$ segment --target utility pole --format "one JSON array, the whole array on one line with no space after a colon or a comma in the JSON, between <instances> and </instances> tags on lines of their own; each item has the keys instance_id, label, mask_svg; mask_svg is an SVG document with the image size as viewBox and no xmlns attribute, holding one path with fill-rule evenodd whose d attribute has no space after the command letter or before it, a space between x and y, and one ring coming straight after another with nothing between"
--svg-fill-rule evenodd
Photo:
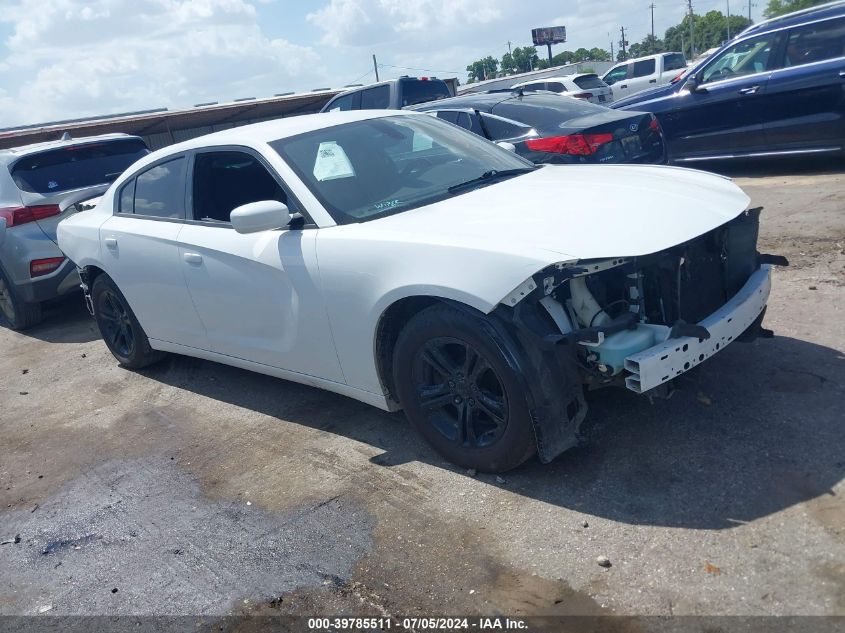
<instances>
[{"instance_id":1,"label":"utility pole","mask_svg":"<svg viewBox=\"0 0 845 633\"><path fill-rule=\"evenodd\" d=\"M373 61L375 76L376 82L379 82L378 65L377 66L376 56L377 55L373 54Z\"/></svg>"},{"instance_id":2,"label":"utility pole","mask_svg":"<svg viewBox=\"0 0 845 633\"><path fill-rule=\"evenodd\" d=\"M621 34L622 38L620 43L621 49L622 47L623 61L627 59L627 43L625 37L625 29L624 25L621 29Z\"/></svg>"},{"instance_id":3,"label":"utility pole","mask_svg":"<svg viewBox=\"0 0 845 633\"><path fill-rule=\"evenodd\" d=\"M692 3L692 0L687 0L689 10L690 30L691 57L691 58L695 58L695 50L694 27L694 15Z\"/></svg>"},{"instance_id":4,"label":"utility pole","mask_svg":"<svg viewBox=\"0 0 845 633\"><path fill-rule=\"evenodd\" d=\"M508 41L507 44L508 44L509 54L513 53L512 52L511 47L511 41Z\"/></svg>"},{"instance_id":5,"label":"utility pole","mask_svg":"<svg viewBox=\"0 0 845 633\"><path fill-rule=\"evenodd\" d=\"M608 32L609 41L610 39L610 44L611 62L616 62L616 59L614 53L614 47L613 43L612 38Z\"/></svg>"},{"instance_id":6,"label":"utility pole","mask_svg":"<svg viewBox=\"0 0 845 633\"><path fill-rule=\"evenodd\" d=\"M730 0L726 0L727 4L727 39L729 42L731 38L730 27L731 29L730 22Z\"/></svg>"},{"instance_id":7,"label":"utility pole","mask_svg":"<svg viewBox=\"0 0 845 633\"><path fill-rule=\"evenodd\" d=\"M654 13L655 5L653 2L650 6L651 12L651 38L652 36L651 45L651 52L654 53L655 51L655 40L654 17Z\"/></svg>"},{"instance_id":8,"label":"utility pole","mask_svg":"<svg viewBox=\"0 0 845 633\"><path fill-rule=\"evenodd\" d=\"M752 19L752 4L751 0L749 0L748 3L748 18L750 22Z\"/></svg>"}]
</instances>

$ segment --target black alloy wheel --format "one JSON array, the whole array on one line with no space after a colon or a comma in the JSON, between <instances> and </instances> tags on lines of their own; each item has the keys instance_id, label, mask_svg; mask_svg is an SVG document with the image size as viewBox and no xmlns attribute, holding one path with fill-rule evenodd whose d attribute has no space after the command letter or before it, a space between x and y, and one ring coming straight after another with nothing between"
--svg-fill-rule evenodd
<instances>
[{"instance_id":1,"label":"black alloy wheel","mask_svg":"<svg viewBox=\"0 0 845 633\"><path fill-rule=\"evenodd\" d=\"M441 337L429 341L420 348L415 357L412 374L419 405L429 424L450 442L468 449L489 447L497 442L505 432L508 422L508 406L506 393L501 380L485 357L468 342L448 337Z\"/></svg>"}]
</instances>

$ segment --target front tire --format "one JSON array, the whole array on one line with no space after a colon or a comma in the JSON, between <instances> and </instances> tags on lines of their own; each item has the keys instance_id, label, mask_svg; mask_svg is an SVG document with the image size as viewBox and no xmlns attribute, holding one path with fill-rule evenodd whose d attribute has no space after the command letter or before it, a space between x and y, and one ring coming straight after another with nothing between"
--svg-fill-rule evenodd
<instances>
[{"instance_id":1,"label":"front tire","mask_svg":"<svg viewBox=\"0 0 845 633\"><path fill-rule=\"evenodd\" d=\"M13 285L0 270L0 320L4 321L10 329L18 331L27 329L43 321L43 311L40 303L28 303L21 300L14 291Z\"/></svg>"},{"instance_id":2,"label":"front tire","mask_svg":"<svg viewBox=\"0 0 845 633\"><path fill-rule=\"evenodd\" d=\"M101 274L95 279L91 292L95 320L105 343L110 351L122 366L131 369L141 369L161 360L165 357L165 353L152 349L146 335L125 298L112 279L105 274Z\"/></svg>"},{"instance_id":3,"label":"front tire","mask_svg":"<svg viewBox=\"0 0 845 633\"><path fill-rule=\"evenodd\" d=\"M474 315L447 305L435 305L423 311L410 320L399 336L394 353L394 380L398 397L406 415L425 439L443 456L455 465L487 472L503 472L519 466L536 452L536 443L526 397L518 376L507 360L500 343L489 333L491 329L486 317Z\"/></svg>"}]
</instances>

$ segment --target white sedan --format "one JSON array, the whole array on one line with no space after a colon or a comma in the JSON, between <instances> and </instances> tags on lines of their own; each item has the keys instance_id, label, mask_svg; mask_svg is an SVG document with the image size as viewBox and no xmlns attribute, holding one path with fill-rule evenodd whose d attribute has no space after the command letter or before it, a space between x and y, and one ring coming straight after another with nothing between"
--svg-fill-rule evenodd
<instances>
[{"instance_id":1,"label":"white sedan","mask_svg":"<svg viewBox=\"0 0 845 633\"><path fill-rule=\"evenodd\" d=\"M203 358L327 389L387 410L401 409L437 451L456 464L487 471L507 471L535 454L545 463L576 443L587 408L583 394L586 387L617 386L641 393L665 390L671 380L740 337L758 334L769 291L769 267L755 250L759 210L747 210L749 198L728 179L692 170L649 166L536 166L478 136L424 114L392 111L357 111L295 117L231 129L158 150L137 162L113 184L94 209L78 213L59 224L61 250L79 267L88 303L109 349L123 366L140 369L170 352Z\"/></svg>"}]
</instances>

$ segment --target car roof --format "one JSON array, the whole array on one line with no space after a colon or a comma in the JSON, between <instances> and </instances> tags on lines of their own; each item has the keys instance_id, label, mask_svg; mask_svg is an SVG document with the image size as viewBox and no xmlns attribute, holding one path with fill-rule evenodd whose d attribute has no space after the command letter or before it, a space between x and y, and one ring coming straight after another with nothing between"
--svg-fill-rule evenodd
<instances>
[{"instance_id":1,"label":"car roof","mask_svg":"<svg viewBox=\"0 0 845 633\"><path fill-rule=\"evenodd\" d=\"M815 6L773 18L750 26L739 34L737 38L757 33L800 25L811 21L841 16L845 15L845 1L837 0L837 1Z\"/></svg>"},{"instance_id":2,"label":"car roof","mask_svg":"<svg viewBox=\"0 0 845 633\"><path fill-rule=\"evenodd\" d=\"M111 133L102 135L75 138L61 139L9 148L0 150L0 162L6 163L17 160L21 157L63 147L84 145L90 143L96 143L113 140L125 140L130 139L143 140L139 137L122 133Z\"/></svg>"}]
</instances>

